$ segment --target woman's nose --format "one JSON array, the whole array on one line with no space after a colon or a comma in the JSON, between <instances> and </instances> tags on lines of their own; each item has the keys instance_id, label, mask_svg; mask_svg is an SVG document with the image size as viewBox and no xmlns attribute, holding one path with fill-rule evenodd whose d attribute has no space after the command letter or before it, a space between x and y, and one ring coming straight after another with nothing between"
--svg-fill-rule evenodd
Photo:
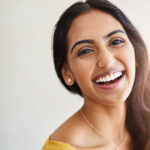
<instances>
[{"instance_id":1,"label":"woman's nose","mask_svg":"<svg viewBox=\"0 0 150 150\"><path fill-rule=\"evenodd\" d=\"M108 68L112 66L115 62L115 58L113 52L108 50L109 49L104 48L106 49L101 50L97 56L97 67L100 68Z\"/></svg>"}]
</instances>

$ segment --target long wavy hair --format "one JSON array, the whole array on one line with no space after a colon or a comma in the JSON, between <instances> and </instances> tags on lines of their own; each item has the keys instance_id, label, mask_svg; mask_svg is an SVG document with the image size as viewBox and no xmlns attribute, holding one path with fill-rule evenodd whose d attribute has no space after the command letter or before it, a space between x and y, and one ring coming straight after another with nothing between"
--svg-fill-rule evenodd
<instances>
[{"instance_id":1,"label":"long wavy hair","mask_svg":"<svg viewBox=\"0 0 150 150\"><path fill-rule=\"evenodd\" d=\"M106 0L88 0L85 2L78 2L69 7L62 15L58 21L54 32L53 43L53 52L54 64L56 72L61 82L67 89L73 93L76 93L82 96L82 93L77 83L70 87L66 85L64 81L61 73L61 69L64 63L67 63L67 41L66 39L68 31L72 22L75 18L83 13L91 11L91 9L97 9L101 11L105 12L109 14L119 21L125 30L129 39L134 47L135 52L136 64L136 72L135 81L131 92L127 99L127 107L126 126L132 138L133 150L150 150L150 81L149 66L149 62L147 50L144 42L136 28L135 28L131 22L123 12L113 4Z\"/></svg>"}]
</instances>

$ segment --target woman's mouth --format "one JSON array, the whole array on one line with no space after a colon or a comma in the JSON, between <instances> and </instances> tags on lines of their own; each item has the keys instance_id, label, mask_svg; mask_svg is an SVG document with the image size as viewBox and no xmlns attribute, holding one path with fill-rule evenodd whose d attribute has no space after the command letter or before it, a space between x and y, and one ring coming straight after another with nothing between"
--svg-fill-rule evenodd
<instances>
[{"instance_id":1,"label":"woman's mouth","mask_svg":"<svg viewBox=\"0 0 150 150\"><path fill-rule=\"evenodd\" d=\"M100 88L107 89L112 89L119 86L119 85L125 74L125 71L115 71L117 72L112 72L102 77L100 77L94 80L94 83L100 87Z\"/></svg>"}]
</instances>

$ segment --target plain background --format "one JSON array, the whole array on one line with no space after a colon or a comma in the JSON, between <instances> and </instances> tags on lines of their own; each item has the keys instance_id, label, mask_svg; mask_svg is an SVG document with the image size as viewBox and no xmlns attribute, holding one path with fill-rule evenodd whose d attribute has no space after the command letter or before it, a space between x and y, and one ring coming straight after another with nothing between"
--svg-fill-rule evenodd
<instances>
[{"instance_id":1,"label":"plain background","mask_svg":"<svg viewBox=\"0 0 150 150\"><path fill-rule=\"evenodd\" d=\"M61 13L76 0L0 0L0 150L40 150L48 137L61 123L82 106L83 101L79 96L70 94L67 90L64 89L57 78L54 70L51 52L53 28ZM147 45L148 49L150 49L150 8L149 10L150 1L146 0L111 0L124 11L141 33Z\"/></svg>"}]
</instances>

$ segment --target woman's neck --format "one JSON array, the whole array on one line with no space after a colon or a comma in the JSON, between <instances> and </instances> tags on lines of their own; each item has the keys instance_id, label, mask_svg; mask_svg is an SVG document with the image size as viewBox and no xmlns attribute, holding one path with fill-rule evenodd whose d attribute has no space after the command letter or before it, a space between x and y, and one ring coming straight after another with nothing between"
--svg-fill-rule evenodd
<instances>
[{"instance_id":1,"label":"woman's neck","mask_svg":"<svg viewBox=\"0 0 150 150\"><path fill-rule=\"evenodd\" d=\"M126 104L124 103L121 104L116 106L105 106L101 104L98 104L88 100L87 102L85 99L85 102L82 108L82 111L83 113L93 126L100 132L103 137L105 137L110 141L112 141L117 144L116 145L120 143L123 138L127 135L126 126L125 128L126 110Z\"/></svg>"}]
</instances>

